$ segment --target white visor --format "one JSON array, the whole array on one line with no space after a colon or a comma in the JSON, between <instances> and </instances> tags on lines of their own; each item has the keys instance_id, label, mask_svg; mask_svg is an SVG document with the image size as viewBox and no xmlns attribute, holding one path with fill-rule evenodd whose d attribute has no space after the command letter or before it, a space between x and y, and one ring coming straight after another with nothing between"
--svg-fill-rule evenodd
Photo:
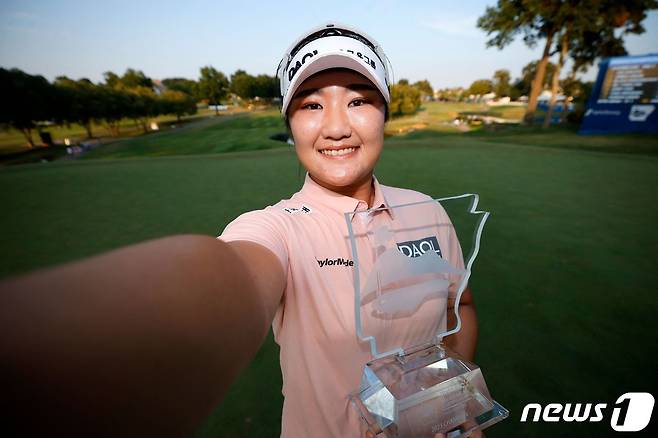
<instances>
[{"instance_id":1,"label":"white visor","mask_svg":"<svg viewBox=\"0 0 658 438\"><path fill-rule=\"evenodd\" d=\"M354 38L336 35L324 37L311 41L300 49L288 64L285 72L281 72L280 81L282 100L282 115L286 118L286 111L297 88L308 78L315 73L332 68L347 68L362 74L372 82L382 94L387 104L390 104L390 96L387 79L386 69L382 62L372 49L362 42Z\"/></svg>"}]
</instances>

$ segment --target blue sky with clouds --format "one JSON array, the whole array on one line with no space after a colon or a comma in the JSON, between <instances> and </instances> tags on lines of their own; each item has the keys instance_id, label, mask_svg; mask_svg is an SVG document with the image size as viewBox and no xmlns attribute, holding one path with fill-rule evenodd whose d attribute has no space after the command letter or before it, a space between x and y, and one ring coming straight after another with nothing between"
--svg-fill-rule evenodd
<instances>
[{"instance_id":1,"label":"blue sky with clouds","mask_svg":"<svg viewBox=\"0 0 658 438\"><path fill-rule=\"evenodd\" d=\"M121 74L128 66L141 70L153 78L180 77L197 78L200 66L211 65L227 74L241 68L253 74L273 74L284 50L304 31L332 19L359 27L381 43L393 65L396 79L406 78L412 81L428 79L436 89L448 86L468 86L473 80L491 77L495 69L508 68L516 78L525 64L540 57L541 47L530 49L518 41L501 51L485 48L486 35L475 27L476 19L496 0L416 1L373 0L320 2L298 1L158 1L14 1L0 0L0 66L7 68L16 67L33 74L41 74L51 80L60 75L101 81L103 72L110 70ZM628 36L626 45L630 54L658 53L658 12L652 11L645 22L646 33L640 36ZM585 77L592 80L597 70L593 67Z\"/></svg>"}]
</instances>

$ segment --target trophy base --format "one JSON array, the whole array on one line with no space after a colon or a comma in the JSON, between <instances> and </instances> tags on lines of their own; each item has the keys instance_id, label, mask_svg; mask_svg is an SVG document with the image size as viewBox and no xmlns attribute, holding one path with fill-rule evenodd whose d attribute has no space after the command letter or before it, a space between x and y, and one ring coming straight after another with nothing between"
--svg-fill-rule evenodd
<instances>
[{"instance_id":1,"label":"trophy base","mask_svg":"<svg viewBox=\"0 0 658 438\"><path fill-rule=\"evenodd\" d=\"M444 433L448 438L469 436L475 430L482 430L508 417L509 412L491 398L479 367L439 345L432 345L402 356L394 355L374 360L365 366L359 391L349 396L374 436L397 437L433 437L438 433Z\"/></svg>"}]
</instances>

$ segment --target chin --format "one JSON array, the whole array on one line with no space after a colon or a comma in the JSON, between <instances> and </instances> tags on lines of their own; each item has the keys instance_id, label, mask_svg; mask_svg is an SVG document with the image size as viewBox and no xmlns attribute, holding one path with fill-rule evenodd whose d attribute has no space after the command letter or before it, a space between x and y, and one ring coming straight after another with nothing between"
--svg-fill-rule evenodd
<instances>
[{"instance_id":1,"label":"chin","mask_svg":"<svg viewBox=\"0 0 658 438\"><path fill-rule=\"evenodd\" d=\"M365 178L372 174L372 171L368 172L358 171L346 169L333 169L329 170L317 171L314 174L313 170L309 173L316 179L335 187L348 187L361 182Z\"/></svg>"}]
</instances>

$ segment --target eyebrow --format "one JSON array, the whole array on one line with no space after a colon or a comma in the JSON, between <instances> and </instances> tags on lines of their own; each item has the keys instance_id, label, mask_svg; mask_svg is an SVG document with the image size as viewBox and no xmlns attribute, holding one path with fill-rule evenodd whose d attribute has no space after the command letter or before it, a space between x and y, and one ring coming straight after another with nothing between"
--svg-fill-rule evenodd
<instances>
[{"instance_id":1,"label":"eyebrow","mask_svg":"<svg viewBox=\"0 0 658 438\"><path fill-rule=\"evenodd\" d=\"M350 84L345 87L353 91L377 91L377 89L372 85L364 83L357 83L353 84ZM319 91L319 88L310 88L303 90L296 93L292 100L299 99L315 93Z\"/></svg>"}]
</instances>

